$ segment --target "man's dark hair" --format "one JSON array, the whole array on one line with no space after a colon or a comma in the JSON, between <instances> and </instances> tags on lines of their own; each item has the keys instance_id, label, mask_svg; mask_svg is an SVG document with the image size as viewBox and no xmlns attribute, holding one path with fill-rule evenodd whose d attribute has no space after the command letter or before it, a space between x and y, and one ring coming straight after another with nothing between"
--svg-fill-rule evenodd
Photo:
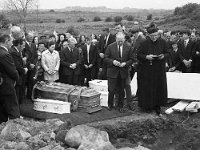
<instances>
[{"instance_id":1,"label":"man's dark hair","mask_svg":"<svg viewBox=\"0 0 200 150\"><path fill-rule=\"evenodd\" d=\"M13 41L13 45L15 46L22 45L24 40L23 38L19 38L14 40Z\"/></svg>"},{"instance_id":2,"label":"man's dark hair","mask_svg":"<svg viewBox=\"0 0 200 150\"><path fill-rule=\"evenodd\" d=\"M86 42L87 41L88 41L92 40L88 37L85 37Z\"/></svg>"},{"instance_id":3,"label":"man's dark hair","mask_svg":"<svg viewBox=\"0 0 200 150\"><path fill-rule=\"evenodd\" d=\"M55 42L51 41L49 42L48 43L48 48L52 46L53 45L55 45Z\"/></svg>"},{"instance_id":4,"label":"man's dark hair","mask_svg":"<svg viewBox=\"0 0 200 150\"><path fill-rule=\"evenodd\" d=\"M5 40L10 40L11 39L10 35L6 34L2 34L1 36L0 34L0 43L5 43L7 41Z\"/></svg>"},{"instance_id":5,"label":"man's dark hair","mask_svg":"<svg viewBox=\"0 0 200 150\"><path fill-rule=\"evenodd\" d=\"M47 42L43 40L41 40L40 42L39 40L38 47L40 44L44 44L45 48L47 48Z\"/></svg>"}]
</instances>

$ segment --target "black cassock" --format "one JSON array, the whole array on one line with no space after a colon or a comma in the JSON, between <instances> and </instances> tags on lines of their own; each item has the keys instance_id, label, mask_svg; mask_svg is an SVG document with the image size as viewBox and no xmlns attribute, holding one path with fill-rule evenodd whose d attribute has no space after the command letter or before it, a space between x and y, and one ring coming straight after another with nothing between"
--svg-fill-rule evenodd
<instances>
[{"instance_id":1,"label":"black cassock","mask_svg":"<svg viewBox=\"0 0 200 150\"><path fill-rule=\"evenodd\" d=\"M167 84L166 77L165 62L167 57L169 57L169 54L167 50L166 43L163 39L158 39L158 40L154 42L148 38L147 38L139 47L137 55L139 63L138 72L138 90L137 94L138 96L138 103L139 107L146 109L153 109L158 106L164 106L167 101ZM146 59L146 56L150 54L157 55L164 54L164 59L161 60L157 59L152 60L152 62Z\"/></svg>"}]
</instances>

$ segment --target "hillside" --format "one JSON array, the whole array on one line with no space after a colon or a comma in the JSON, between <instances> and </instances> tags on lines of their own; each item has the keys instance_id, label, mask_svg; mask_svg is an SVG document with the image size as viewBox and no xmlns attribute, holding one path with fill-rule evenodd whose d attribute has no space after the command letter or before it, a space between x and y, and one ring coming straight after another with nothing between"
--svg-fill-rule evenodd
<instances>
[{"instance_id":1,"label":"hillside","mask_svg":"<svg viewBox=\"0 0 200 150\"><path fill-rule=\"evenodd\" d=\"M161 21L158 23L161 28L168 30L178 30L187 29L191 29L195 28L196 30L200 31L200 4L193 3L189 3L181 7L176 7L172 15L165 16L163 21Z\"/></svg>"}]
</instances>

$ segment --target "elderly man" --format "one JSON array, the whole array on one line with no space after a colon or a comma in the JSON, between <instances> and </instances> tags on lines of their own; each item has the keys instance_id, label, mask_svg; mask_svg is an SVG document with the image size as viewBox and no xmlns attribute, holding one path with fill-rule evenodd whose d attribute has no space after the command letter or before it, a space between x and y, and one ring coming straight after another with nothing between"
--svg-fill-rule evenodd
<instances>
[{"instance_id":1,"label":"elderly man","mask_svg":"<svg viewBox=\"0 0 200 150\"><path fill-rule=\"evenodd\" d=\"M109 94L108 97L108 110L112 110L113 106L114 96L115 93L119 91L118 107L120 112L124 112L124 107L123 109L124 103L124 94L125 82L128 77L128 68L133 62L133 56L131 47L128 44L124 43L125 39L125 37L124 33L120 32L116 34L116 42L113 43L109 45L105 53L105 58L104 60L107 65L107 69L108 87Z\"/></svg>"},{"instance_id":2,"label":"elderly man","mask_svg":"<svg viewBox=\"0 0 200 150\"><path fill-rule=\"evenodd\" d=\"M61 63L63 67L63 82L67 84L76 85L78 85L78 79L80 72L81 57L80 56L79 49L75 47L76 42L77 43L75 38L71 37L68 41L68 46L62 50L60 54L61 62Z\"/></svg>"}]
</instances>

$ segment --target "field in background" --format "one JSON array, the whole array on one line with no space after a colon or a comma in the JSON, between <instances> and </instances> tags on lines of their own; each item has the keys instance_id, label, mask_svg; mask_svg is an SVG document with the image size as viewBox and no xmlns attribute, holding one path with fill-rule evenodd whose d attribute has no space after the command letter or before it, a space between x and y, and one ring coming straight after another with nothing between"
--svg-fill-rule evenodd
<instances>
[{"instance_id":1,"label":"field in background","mask_svg":"<svg viewBox=\"0 0 200 150\"><path fill-rule=\"evenodd\" d=\"M160 29L165 30L174 30L191 29L195 28L200 31L200 20L193 21L188 18L178 18L173 15L173 10L169 11L160 10L154 11L156 10L143 10L145 11L140 10L132 12L122 12L118 11L114 12L98 12L87 10L89 11L67 11L55 10L55 12L51 12L48 10L40 10L38 14L34 11L29 14L27 18L27 30L36 31L40 34L51 34L54 30L60 33L63 33L67 31L68 27L72 26L82 34L89 35L92 33L96 34L100 34L103 28L108 27L113 28L115 23L114 21L110 22L105 22L106 17L111 17L113 18L120 15L123 19L126 16L133 16L134 20L132 21L128 21L125 19L121 20L127 29L132 29L134 21L137 21L139 22L141 26L146 26L153 21L157 24ZM13 22L19 24L18 18L12 15L7 14L8 18ZM97 16L100 17L102 21L93 22L93 18ZM152 13L152 20L147 20L147 15ZM83 18L86 20L82 22L76 22L79 18ZM57 18L65 22L56 23Z\"/></svg>"},{"instance_id":2,"label":"field in background","mask_svg":"<svg viewBox=\"0 0 200 150\"><path fill-rule=\"evenodd\" d=\"M128 30L129 29L133 27L134 20L135 21L140 21L141 25L145 26L151 22L146 20L147 16L149 12L100 12L89 12L89 9L88 12L84 11L67 11L63 12L55 11L57 12L44 11L40 11L37 18L37 13L35 12L30 13L27 18L27 30L31 30L38 31L39 34L46 34L51 33L55 30L59 32L60 33L66 32L68 27L72 26L80 32L80 34L85 34L87 35L93 33L97 34L97 35L101 33L102 28L108 27L113 28L115 23L114 21L110 22L105 22L105 20L108 16L113 18L117 16L122 16L120 17L124 18L124 16L130 15L134 17L133 21L128 21L124 19L123 18L122 22ZM153 19L156 18L158 19L155 21L161 21L164 16L169 15L169 11L162 11L160 12L152 13L153 17ZM15 17L11 15L8 15L9 19L18 24L18 18ZM100 17L102 21L94 22L93 20L95 16L99 16ZM57 18L66 21L63 23L56 23ZM81 22L77 22L77 21L80 17L85 19L85 21Z\"/></svg>"}]
</instances>

